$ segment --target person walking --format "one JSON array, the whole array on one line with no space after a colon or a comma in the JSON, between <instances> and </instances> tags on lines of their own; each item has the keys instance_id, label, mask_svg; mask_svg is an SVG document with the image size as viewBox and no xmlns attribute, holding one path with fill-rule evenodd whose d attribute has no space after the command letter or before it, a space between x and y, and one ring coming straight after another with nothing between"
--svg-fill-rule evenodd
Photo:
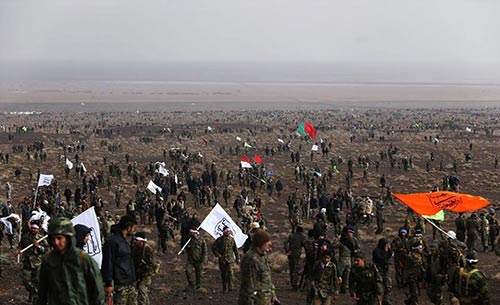
<instances>
[{"instance_id":1,"label":"person walking","mask_svg":"<svg viewBox=\"0 0 500 305\"><path fill-rule=\"evenodd\" d=\"M48 225L48 238L53 249L42 261L39 274L38 298L36 305L64 305L68 304L91 305L100 305L104 304L105 298L101 274L96 262L84 251L76 247L76 240L72 222L66 218L53 218Z\"/></svg>"},{"instance_id":2,"label":"person walking","mask_svg":"<svg viewBox=\"0 0 500 305\"><path fill-rule=\"evenodd\" d=\"M152 283L152 278L154 274L158 272L160 266L158 261L156 261L153 248L148 243L145 232L138 232L133 235L132 255L134 262L134 267L136 271L137 279L137 293L138 305L149 305L149 289Z\"/></svg>"},{"instance_id":3,"label":"person walking","mask_svg":"<svg viewBox=\"0 0 500 305\"><path fill-rule=\"evenodd\" d=\"M194 288L198 289L201 288L202 282L202 273L203 267L207 259L207 248L205 240L201 237L196 225L190 229L190 241L187 245L185 249L187 256L187 261L185 271L187 277L189 288Z\"/></svg>"},{"instance_id":4,"label":"person walking","mask_svg":"<svg viewBox=\"0 0 500 305\"><path fill-rule=\"evenodd\" d=\"M253 235L253 241L251 249L247 252L245 254L242 260L240 271L241 271L241 283L238 301L238 305L259 305L280 304L279 300L276 295L275 288L271 278L271 272L268 260L267 255L271 250L272 243L271 238L268 232L262 229L258 229Z\"/></svg>"},{"instance_id":5,"label":"person walking","mask_svg":"<svg viewBox=\"0 0 500 305\"><path fill-rule=\"evenodd\" d=\"M128 215L125 215L120 218L119 222L111 227L112 234L105 242L103 248L103 258L101 271L107 297L113 295L114 305L137 305L136 274L131 247L126 238L132 236L135 230L137 223L135 219Z\"/></svg>"},{"instance_id":6,"label":"person walking","mask_svg":"<svg viewBox=\"0 0 500 305\"><path fill-rule=\"evenodd\" d=\"M212 247L212 251L215 257L218 258L219 268L221 274L221 278L224 292L233 290L234 274L233 270L234 268L234 263L239 264L239 255L235 240L232 236L232 232L230 228L224 225L223 230L223 235L217 238L214 243Z\"/></svg>"}]
</instances>

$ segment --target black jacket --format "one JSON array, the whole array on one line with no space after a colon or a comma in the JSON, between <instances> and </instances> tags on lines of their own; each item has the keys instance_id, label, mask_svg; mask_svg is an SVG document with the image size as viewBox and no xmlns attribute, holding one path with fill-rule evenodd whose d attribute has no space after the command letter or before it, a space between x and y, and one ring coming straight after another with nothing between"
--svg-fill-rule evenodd
<instances>
[{"instance_id":1,"label":"black jacket","mask_svg":"<svg viewBox=\"0 0 500 305\"><path fill-rule=\"evenodd\" d=\"M131 248L129 242L124 237L120 229L117 225L111 226L112 236L107 239L103 247L103 258L101 271L103 280L105 287L109 287L115 285L127 285L134 284L136 280L136 276L132 254Z\"/></svg>"}]
</instances>

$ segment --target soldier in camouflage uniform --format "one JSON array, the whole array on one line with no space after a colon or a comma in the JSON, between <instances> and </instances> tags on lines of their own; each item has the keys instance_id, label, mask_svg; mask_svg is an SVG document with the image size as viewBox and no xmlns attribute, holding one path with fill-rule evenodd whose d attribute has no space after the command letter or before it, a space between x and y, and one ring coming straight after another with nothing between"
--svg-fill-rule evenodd
<instances>
[{"instance_id":1,"label":"soldier in camouflage uniform","mask_svg":"<svg viewBox=\"0 0 500 305\"><path fill-rule=\"evenodd\" d=\"M356 301L356 305L376 305L381 303L384 290L383 285L383 281L375 265L367 263L365 258L362 253L358 252L353 255L353 265L349 280L349 287L351 298Z\"/></svg>"},{"instance_id":2,"label":"soldier in camouflage uniform","mask_svg":"<svg viewBox=\"0 0 500 305\"><path fill-rule=\"evenodd\" d=\"M456 233L453 231L448 231L447 233L448 239L442 242L440 246L441 250L441 254L446 274L449 279L456 268L464 267L465 263L465 258L464 254L467 250L466 244L456 239Z\"/></svg>"},{"instance_id":3,"label":"soldier in camouflage uniform","mask_svg":"<svg viewBox=\"0 0 500 305\"><path fill-rule=\"evenodd\" d=\"M337 249L339 254L338 267L337 269L339 274L342 278L342 282L340 292L345 293L349 288L349 280L351 269L351 263L353 255L360 250L358 239L354 235L354 230L349 227L345 227L341 236L335 240L333 246Z\"/></svg>"},{"instance_id":4,"label":"soldier in camouflage uniform","mask_svg":"<svg viewBox=\"0 0 500 305\"><path fill-rule=\"evenodd\" d=\"M391 248L394 253L395 275L396 283L398 287L402 287L404 282L403 275L404 265L409 251L408 248L408 233L407 229L403 227L399 229L398 235L391 243Z\"/></svg>"},{"instance_id":5,"label":"soldier in camouflage uniform","mask_svg":"<svg viewBox=\"0 0 500 305\"><path fill-rule=\"evenodd\" d=\"M154 251L151 246L148 245L148 241L144 232L138 232L134 235L134 239L132 247L132 254L134 262L134 266L136 271L137 281L138 305L149 305L149 288L151 285L153 275L159 270L159 263L154 256Z\"/></svg>"},{"instance_id":6,"label":"soldier in camouflage uniform","mask_svg":"<svg viewBox=\"0 0 500 305\"><path fill-rule=\"evenodd\" d=\"M34 245L23 253L23 283L29 294L29 302L36 304L38 297L38 272L44 255L49 249L49 243L45 240L38 242L36 241L44 236L41 234L39 226L35 223L28 223L28 231L22 236L20 244L20 250L32 244Z\"/></svg>"},{"instance_id":7,"label":"soldier in camouflage uniform","mask_svg":"<svg viewBox=\"0 0 500 305\"><path fill-rule=\"evenodd\" d=\"M489 222L484 213L480 213L479 228L480 229L479 234L481 239L481 243L483 248L483 252L485 252L488 250L489 230Z\"/></svg>"},{"instance_id":8,"label":"soldier in camouflage uniform","mask_svg":"<svg viewBox=\"0 0 500 305\"><path fill-rule=\"evenodd\" d=\"M329 305L338 299L339 289L339 278L335 264L331 261L332 257L332 253L328 250L321 253L321 260L316 261L313 269L314 271L314 276L311 285L311 290L313 305Z\"/></svg>"},{"instance_id":9,"label":"soldier in camouflage uniform","mask_svg":"<svg viewBox=\"0 0 500 305\"><path fill-rule=\"evenodd\" d=\"M455 219L456 231L456 237L459 241L464 242L465 242L466 232L467 231L466 224L466 220L463 214L464 213L459 213L459 216Z\"/></svg>"},{"instance_id":10,"label":"soldier in camouflage uniform","mask_svg":"<svg viewBox=\"0 0 500 305\"><path fill-rule=\"evenodd\" d=\"M421 242L417 242L412 246L412 250L407 257L406 262L404 268L404 277L405 283L409 289L407 294L409 298L405 302L405 304L410 305L418 305L420 292L419 293L420 285L424 280L425 272L425 264L422 255L424 248L423 244Z\"/></svg>"},{"instance_id":11,"label":"soldier in camouflage uniform","mask_svg":"<svg viewBox=\"0 0 500 305\"><path fill-rule=\"evenodd\" d=\"M218 258L219 268L221 275L222 282L223 288L223 292L227 290L232 291L233 289L234 275L233 270L235 261L239 265L239 255L235 240L231 235L232 233L230 229L226 225L223 229L223 235L217 238L214 243L212 247L212 251L215 257Z\"/></svg>"},{"instance_id":12,"label":"soldier in camouflage uniform","mask_svg":"<svg viewBox=\"0 0 500 305\"><path fill-rule=\"evenodd\" d=\"M490 208L489 211L487 218L489 223L490 228L489 231L489 246L491 247L491 251L495 251L496 241L497 238L500 232L500 228L499 223L495 216L495 210L492 208Z\"/></svg>"},{"instance_id":13,"label":"soldier in camouflage uniform","mask_svg":"<svg viewBox=\"0 0 500 305\"><path fill-rule=\"evenodd\" d=\"M450 279L450 283L449 287L450 291L450 303L453 305L490 305L490 302L488 288L488 283L483 273L476 268L476 265L478 261L478 255L476 251L469 251L466 256L466 265L462 268L457 268Z\"/></svg>"},{"instance_id":14,"label":"soldier in camouflage uniform","mask_svg":"<svg viewBox=\"0 0 500 305\"><path fill-rule=\"evenodd\" d=\"M271 278L271 272L267 257L267 253L270 252L272 244L269 233L262 229L258 229L253 236L253 241L251 249L244 255L241 265L241 283L238 301L238 305L260 305L279 304L278 298L276 297L275 288Z\"/></svg>"},{"instance_id":15,"label":"soldier in camouflage uniform","mask_svg":"<svg viewBox=\"0 0 500 305\"><path fill-rule=\"evenodd\" d=\"M287 254L289 266L290 276L290 283L293 290L298 290L298 276L300 269L300 261L301 251L303 247L305 250L305 242L306 238L304 235L302 226L298 226L295 233L289 235L284 244L284 249L286 254Z\"/></svg>"},{"instance_id":16,"label":"soldier in camouflage uniform","mask_svg":"<svg viewBox=\"0 0 500 305\"><path fill-rule=\"evenodd\" d=\"M426 273L425 275L426 279L427 287L426 291L430 301L435 305L442 305L442 290L446 279L445 266L443 266L443 261L441 255L441 251L436 241L429 243L429 254L426 258Z\"/></svg>"},{"instance_id":17,"label":"soldier in camouflage uniform","mask_svg":"<svg viewBox=\"0 0 500 305\"><path fill-rule=\"evenodd\" d=\"M466 220L467 236L467 241L466 243L469 250L476 250L476 242L479 236L479 231L480 227L477 215L476 213L472 213L470 217Z\"/></svg>"},{"instance_id":18,"label":"soldier in camouflage uniform","mask_svg":"<svg viewBox=\"0 0 500 305\"><path fill-rule=\"evenodd\" d=\"M202 274L203 266L207 259L207 248L205 240L199 235L199 232L196 227L190 228L190 238L191 240L186 247L185 250L187 254L187 261L185 269L189 287L198 289L201 288L202 280Z\"/></svg>"}]
</instances>

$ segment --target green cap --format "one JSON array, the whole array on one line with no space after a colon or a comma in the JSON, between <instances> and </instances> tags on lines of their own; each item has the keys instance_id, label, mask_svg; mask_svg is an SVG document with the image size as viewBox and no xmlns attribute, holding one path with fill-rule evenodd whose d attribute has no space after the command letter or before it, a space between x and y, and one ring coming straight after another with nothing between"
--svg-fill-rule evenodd
<instances>
[{"instance_id":1,"label":"green cap","mask_svg":"<svg viewBox=\"0 0 500 305\"><path fill-rule=\"evenodd\" d=\"M51 219L48 225L48 235L57 235L74 236L75 232L73 227L73 223L67 218L55 218Z\"/></svg>"}]
</instances>

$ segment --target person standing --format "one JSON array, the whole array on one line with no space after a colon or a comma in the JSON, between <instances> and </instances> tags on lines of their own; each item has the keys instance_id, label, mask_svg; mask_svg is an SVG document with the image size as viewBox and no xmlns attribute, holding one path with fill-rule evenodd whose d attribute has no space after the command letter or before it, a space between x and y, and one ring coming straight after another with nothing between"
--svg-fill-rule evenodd
<instances>
[{"instance_id":1,"label":"person standing","mask_svg":"<svg viewBox=\"0 0 500 305\"><path fill-rule=\"evenodd\" d=\"M418 305L419 301L420 289L420 285L424 280L425 272L424 261L422 255L424 247L420 241L413 244L412 249L406 260L404 272L405 283L408 288L408 296L407 305Z\"/></svg>"},{"instance_id":2,"label":"person standing","mask_svg":"<svg viewBox=\"0 0 500 305\"><path fill-rule=\"evenodd\" d=\"M382 303L384 305L392 305L391 299L392 281L390 271L389 269L390 259L394 256L389 240L385 238L379 239L377 247L373 250L372 254L373 262L377 268L383 280L384 291Z\"/></svg>"},{"instance_id":3,"label":"person standing","mask_svg":"<svg viewBox=\"0 0 500 305\"><path fill-rule=\"evenodd\" d=\"M82 305L100 305L104 303L105 298L101 274L96 262L84 251L76 247L75 231L70 220L66 218L55 218L50 221L48 227L48 233L51 245L53 249L42 261L39 274L39 296L36 304L39 305L77 304Z\"/></svg>"},{"instance_id":4,"label":"person standing","mask_svg":"<svg viewBox=\"0 0 500 305\"><path fill-rule=\"evenodd\" d=\"M114 305L137 305L136 275L131 247L126 238L132 236L137 225L137 221L128 215L125 215L120 218L119 222L111 227L111 231L112 235L105 242L103 248L103 258L101 271L107 297L113 295Z\"/></svg>"},{"instance_id":5,"label":"person standing","mask_svg":"<svg viewBox=\"0 0 500 305\"><path fill-rule=\"evenodd\" d=\"M313 305L329 305L338 299L339 289L339 282L341 279L338 275L336 266L332 261L332 252L326 250L321 253L321 260L316 261L313 271L314 273L311 286L311 290Z\"/></svg>"},{"instance_id":6,"label":"person standing","mask_svg":"<svg viewBox=\"0 0 500 305\"><path fill-rule=\"evenodd\" d=\"M375 265L367 263L363 254L359 252L354 254L353 261L353 265L349 281L349 287L351 298L356 301L356 305L376 305L381 303L382 297L384 291L382 278L379 273Z\"/></svg>"},{"instance_id":7,"label":"person standing","mask_svg":"<svg viewBox=\"0 0 500 305\"><path fill-rule=\"evenodd\" d=\"M490 305L488 286L488 282L484 274L476 268L478 260L478 255L476 251L472 250L466 254L466 265L462 268L457 268L451 277L449 282L450 296L450 303L453 305Z\"/></svg>"},{"instance_id":8,"label":"person standing","mask_svg":"<svg viewBox=\"0 0 500 305\"><path fill-rule=\"evenodd\" d=\"M233 290L234 274L233 270L235 261L239 265L239 255L237 247L230 228L224 225L223 231L223 235L217 238L214 243L212 247L212 251L215 257L218 258L219 268L221 275L222 283L224 292Z\"/></svg>"},{"instance_id":9,"label":"person standing","mask_svg":"<svg viewBox=\"0 0 500 305\"><path fill-rule=\"evenodd\" d=\"M242 260L240 271L241 271L241 283L238 301L238 305L259 305L280 304L275 292L275 287L271 278L271 272L268 260L267 255L271 250L272 243L269 233L262 229L258 229L253 236L253 241L251 249L247 252L245 254Z\"/></svg>"},{"instance_id":10,"label":"person standing","mask_svg":"<svg viewBox=\"0 0 500 305\"><path fill-rule=\"evenodd\" d=\"M132 254L137 277L137 293L138 305L149 305L149 288L151 285L153 276L159 269L159 263L155 260L154 251L150 245L149 247L148 241L144 232L138 232L134 234L132 249Z\"/></svg>"},{"instance_id":11,"label":"person standing","mask_svg":"<svg viewBox=\"0 0 500 305\"><path fill-rule=\"evenodd\" d=\"M207 248L205 240L201 237L199 231L197 230L197 226L190 228L190 241L187 245L185 249L187 256L187 261L185 271L187 278L189 287L198 289L201 288L202 282L202 273L203 267L207 259Z\"/></svg>"},{"instance_id":12,"label":"person standing","mask_svg":"<svg viewBox=\"0 0 500 305\"><path fill-rule=\"evenodd\" d=\"M306 239L301 226L297 226L295 233L290 234L287 239L284 243L284 250L287 255L288 259L290 276L290 283L293 290L298 290L298 285L300 266L300 260L301 252L302 248L305 248L304 244Z\"/></svg>"},{"instance_id":13,"label":"person standing","mask_svg":"<svg viewBox=\"0 0 500 305\"><path fill-rule=\"evenodd\" d=\"M38 274L44 254L50 249L47 240L39 241L43 236L37 223L32 222L28 224L28 231L22 236L20 244L20 249L23 249L32 244L34 245L23 253L22 262L23 266L22 275L24 285L29 294L29 303L36 304L38 297ZM18 255L22 252L18 251Z\"/></svg>"}]
</instances>

